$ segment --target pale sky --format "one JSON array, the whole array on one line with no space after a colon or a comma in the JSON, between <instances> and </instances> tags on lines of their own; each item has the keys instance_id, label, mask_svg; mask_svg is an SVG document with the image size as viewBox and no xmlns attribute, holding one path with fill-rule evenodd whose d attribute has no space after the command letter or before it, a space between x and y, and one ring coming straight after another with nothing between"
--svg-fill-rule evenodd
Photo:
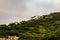
<instances>
[{"instance_id":1,"label":"pale sky","mask_svg":"<svg viewBox=\"0 0 60 40\"><path fill-rule=\"evenodd\" d=\"M50 14L48 13L55 12L59 12L60 10L60 0L0 0L0 24L7 24L11 22L23 20L27 20L28 19L32 16L36 16Z\"/></svg>"}]
</instances>

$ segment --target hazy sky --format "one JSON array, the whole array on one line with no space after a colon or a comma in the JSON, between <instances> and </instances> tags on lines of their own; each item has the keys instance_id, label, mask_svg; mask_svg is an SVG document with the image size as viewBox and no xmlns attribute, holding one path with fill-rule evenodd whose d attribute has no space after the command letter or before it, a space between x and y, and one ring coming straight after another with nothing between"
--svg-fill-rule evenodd
<instances>
[{"instance_id":1,"label":"hazy sky","mask_svg":"<svg viewBox=\"0 0 60 40\"><path fill-rule=\"evenodd\" d=\"M60 10L60 0L0 0L0 24L8 24L8 23L16 21L29 19L30 17L35 15L36 16L48 14L52 12L59 12Z\"/></svg>"}]
</instances>

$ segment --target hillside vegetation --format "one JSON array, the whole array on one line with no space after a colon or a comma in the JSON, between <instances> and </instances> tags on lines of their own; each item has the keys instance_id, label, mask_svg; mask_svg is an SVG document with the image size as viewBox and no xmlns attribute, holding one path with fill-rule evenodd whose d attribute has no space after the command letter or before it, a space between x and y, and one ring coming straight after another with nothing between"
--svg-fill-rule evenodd
<instances>
[{"instance_id":1,"label":"hillside vegetation","mask_svg":"<svg viewBox=\"0 0 60 40\"><path fill-rule=\"evenodd\" d=\"M31 19L26 21L17 22L13 23L9 23L8 25L4 24L0 25L0 37L7 36L15 36L15 35L19 37L19 39L17 40L60 40L60 12L56 12L52 13L48 14L50 15L45 15L36 17L36 16L31 17Z\"/></svg>"}]
</instances>

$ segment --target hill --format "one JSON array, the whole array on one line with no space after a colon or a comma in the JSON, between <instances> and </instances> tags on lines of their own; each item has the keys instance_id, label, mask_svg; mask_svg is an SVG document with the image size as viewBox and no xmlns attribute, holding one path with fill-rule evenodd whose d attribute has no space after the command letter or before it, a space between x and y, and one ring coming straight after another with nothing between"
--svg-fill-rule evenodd
<instances>
[{"instance_id":1,"label":"hill","mask_svg":"<svg viewBox=\"0 0 60 40\"><path fill-rule=\"evenodd\" d=\"M36 16L31 17L31 19L26 21L17 22L13 23L9 23L8 25L4 24L0 25L0 37L5 36L15 36L15 35L21 38L17 39L20 40L60 40L60 12L56 12L52 13L48 14L50 15L45 15L36 17Z\"/></svg>"}]
</instances>

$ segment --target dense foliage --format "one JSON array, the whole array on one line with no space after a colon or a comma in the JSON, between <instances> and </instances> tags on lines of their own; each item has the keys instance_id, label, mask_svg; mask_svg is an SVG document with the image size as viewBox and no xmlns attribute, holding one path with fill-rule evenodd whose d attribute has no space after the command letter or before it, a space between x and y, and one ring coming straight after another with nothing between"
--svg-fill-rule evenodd
<instances>
[{"instance_id":1,"label":"dense foliage","mask_svg":"<svg viewBox=\"0 0 60 40\"><path fill-rule=\"evenodd\" d=\"M48 15L45 15L36 17L36 16L31 17L31 19L26 21L17 22L8 24L9 25L4 24L0 25L0 37L5 36L14 36L15 35L19 37L19 39L17 40L60 40L60 12L55 12Z\"/></svg>"}]
</instances>

